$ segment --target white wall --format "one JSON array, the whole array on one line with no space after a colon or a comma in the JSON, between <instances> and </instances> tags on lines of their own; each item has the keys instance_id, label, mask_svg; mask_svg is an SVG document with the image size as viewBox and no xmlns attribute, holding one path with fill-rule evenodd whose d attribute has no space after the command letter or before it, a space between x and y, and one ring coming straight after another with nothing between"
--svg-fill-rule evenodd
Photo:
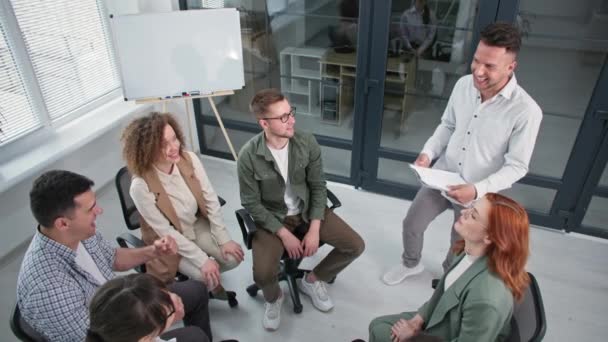
<instances>
[{"instance_id":1,"label":"white wall","mask_svg":"<svg viewBox=\"0 0 608 342\"><path fill-rule=\"evenodd\" d=\"M36 223L31 214L29 206L29 193L33 180L41 173L47 170L58 169L65 169L85 175L93 180L98 188L111 181L116 172L123 164L120 153L119 142L120 133L126 122L102 135L97 139L81 147L75 152L46 167L35 176L29 177L0 194L0 220L3 231L3 237L0 241L0 257L4 256L20 244L29 239L35 232Z\"/></svg>"},{"instance_id":2,"label":"white wall","mask_svg":"<svg viewBox=\"0 0 608 342\"><path fill-rule=\"evenodd\" d=\"M34 179L45 170L58 169L65 169L85 175L93 180L96 184L95 188L100 188L112 181L118 169L124 165L121 156L120 135L126 124L137 115L132 113L127 116L126 112L119 125L115 125L97 138L79 147L72 153L52 163L36 174L21 181L0 194L0 225L3 234L0 240L0 259L22 244L28 241L34 233L36 224L29 209L29 190ZM106 0L107 12L115 14L131 14L146 11L166 11L177 8L177 1L155 0ZM186 112L183 103L168 104L167 110L176 113L186 135L188 135ZM198 140L193 126L194 141ZM161 106L156 106L156 110L161 110ZM194 127L193 116L190 121ZM188 146L192 146L188 137Z\"/></svg>"}]
</instances>

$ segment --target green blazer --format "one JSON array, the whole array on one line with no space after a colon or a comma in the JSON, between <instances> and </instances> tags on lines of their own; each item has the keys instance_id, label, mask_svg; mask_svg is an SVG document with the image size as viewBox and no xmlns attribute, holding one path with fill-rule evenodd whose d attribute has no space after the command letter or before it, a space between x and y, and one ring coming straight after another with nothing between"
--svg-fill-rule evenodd
<instances>
[{"instance_id":1,"label":"green blazer","mask_svg":"<svg viewBox=\"0 0 608 342\"><path fill-rule=\"evenodd\" d=\"M485 342L506 340L510 331L510 320L513 309L513 296L502 280L488 269L486 256L480 258L472 265L444 292L445 277L466 254L462 253L454 261L441 279L431 299L417 311L424 319L423 331L428 334L440 337L447 341L469 341L474 342L481 341Z\"/></svg>"}]
</instances>

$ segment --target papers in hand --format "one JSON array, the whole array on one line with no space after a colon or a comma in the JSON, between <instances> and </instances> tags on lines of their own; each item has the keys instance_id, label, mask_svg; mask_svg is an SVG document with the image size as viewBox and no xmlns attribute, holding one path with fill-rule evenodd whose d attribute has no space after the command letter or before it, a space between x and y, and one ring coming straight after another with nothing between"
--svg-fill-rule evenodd
<instances>
[{"instance_id":1,"label":"papers in hand","mask_svg":"<svg viewBox=\"0 0 608 342\"><path fill-rule=\"evenodd\" d=\"M443 196L451 202L463 207L467 207L472 203L461 203L447 194L449 185L458 185L467 183L458 173L422 167L411 164L409 164L410 167L419 180L421 184L433 189L439 190Z\"/></svg>"},{"instance_id":2,"label":"papers in hand","mask_svg":"<svg viewBox=\"0 0 608 342\"><path fill-rule=\"evenodd\" d=\"M414 171L420 182L420 183L430 188L446 192L449 191L448 186L453 185L465 184L467 183L458 173L441 170L433 169L425 167L420 167L413 164L409 164L410 168Z\"/></svg>"}]
</instances>

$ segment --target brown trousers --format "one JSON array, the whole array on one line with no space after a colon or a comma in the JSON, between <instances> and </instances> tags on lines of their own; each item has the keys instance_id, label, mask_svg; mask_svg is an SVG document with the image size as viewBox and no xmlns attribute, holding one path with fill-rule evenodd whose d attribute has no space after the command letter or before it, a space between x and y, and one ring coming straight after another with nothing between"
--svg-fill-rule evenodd
<instances>
[{"instance_id":1,"label":"brown trousers","mask_svg":"<svg viewBox=\"0 0 608 342\"><path fill-rule=\"evenodd\" d=\"M321 222L320 231L320 241L335 247L313 270L314 274L321 280L327 282L333 278L360 255L365 250L365 244L361 237L344 221L330 210L326 208L325 219ZM285 250L280 238L266 229L259 229L255 234L252 242L253 262L253 275L255 283L262 291L267 302L274 302L280 295L281 290L278 282L279 264ZM283 225L301 240L306 233L309 225L302 220L301 215L286 216Z\"/></svg>"}]
</instances>

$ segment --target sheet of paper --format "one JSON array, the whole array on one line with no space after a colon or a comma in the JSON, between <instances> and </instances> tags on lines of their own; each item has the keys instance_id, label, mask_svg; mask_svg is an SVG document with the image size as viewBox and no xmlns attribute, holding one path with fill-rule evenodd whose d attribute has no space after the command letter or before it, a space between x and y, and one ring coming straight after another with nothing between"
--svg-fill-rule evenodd
<instances>
[{"instance_id":1,"label":"sheet of paper","mask_svg":"<svg viewBox=\"0 0 608 342\"><path fill-rule=\"evenodd\" d=\"M458 173L416 166L412 164L408 164L417 176L422 184L427 186L427 187L447 192L448 190L448 185L456 185L463 184L467 183Z\"/></svg>"},{"instance_id":2,"label":"sheet of paper","mask_svg":"<svg viewBox=\"0 0 608 342\"><path fill-rule=\"evenodd\" d=\"M473 206L474 201L471 201L467 203L462 203L451 197L444 191L441 191L441 195L447 199L451 202L457 205L461 206L465 208L469 208Z\"/></svg>"}]
</instances>

